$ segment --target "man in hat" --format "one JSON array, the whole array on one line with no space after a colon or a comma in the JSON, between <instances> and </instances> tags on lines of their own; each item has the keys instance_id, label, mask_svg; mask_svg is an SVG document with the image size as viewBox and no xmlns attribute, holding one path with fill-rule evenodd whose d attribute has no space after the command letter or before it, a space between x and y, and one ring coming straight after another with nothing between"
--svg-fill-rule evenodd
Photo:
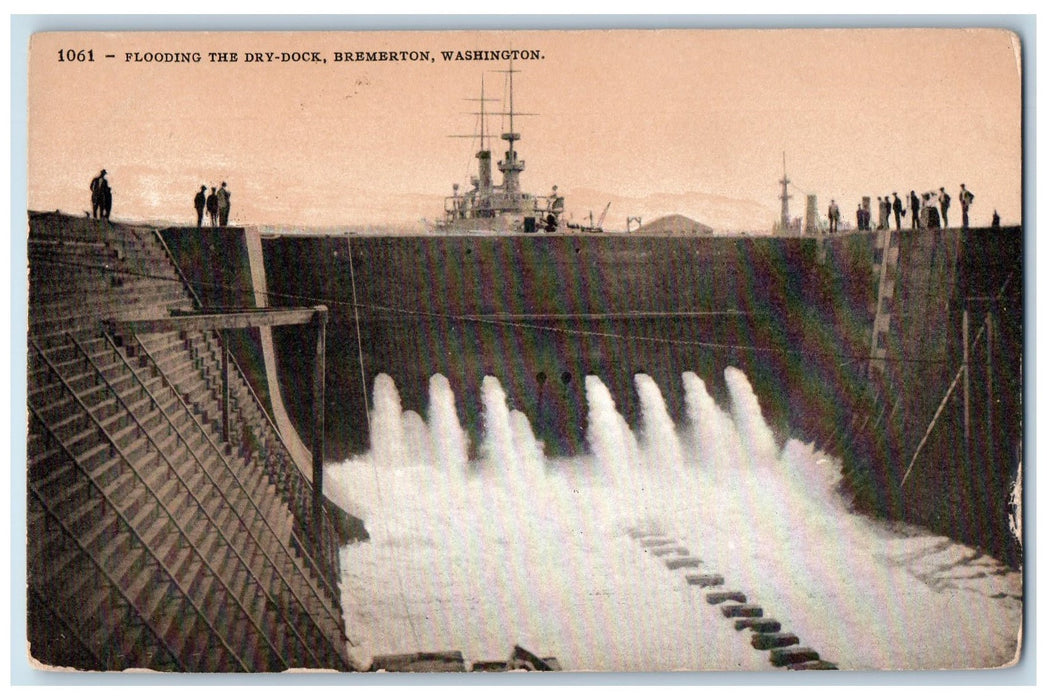
<instances>
[{"instance_id":1,"label":"man in hat","mask_svg":"<svg viewBox=\"0 0 1047 700\"><path fill-rule=\"evenodd\" d=\"M910 195L910 209L912 220L912 230L919 230L919 215L921 206L919 197L915 192L915 190L911 190Z\"/></svg>"},{"instance_id":2,"label":"man in hat","mask_svg":"<svg viewBox=\"0 0 1047 700\"><path fill-rule=\"evenodd\" d=\"M103 168L99 175L92 179L90 184L92 213L92 218L97 219L101 214L104 218L104 197L103 192L108 189L108 184L105 179L107 171Z\"/></svg>"},{"instance_id":3,"label":"man in hat","mask_svg":"<svg viewBox=\"0 0 1047 700\"><path fill-rule=\"evenodd\" d=\"M961 184L959 198L960 198L962 217L962 228L966 230L969 225L969 220L968 216L969 208L974 199L974 195L970 191L965 188L965 184Z\"/></svg>"},{"instance_id":4,"label":"man in hat","mask_svg":"<svg viewBox=\"0 0 1047 700\"><path fill-rule=\"evenodd\" d=\"M206 202L206 185L202 185L199 192L196 195L194 199L194 205L197 215L197 226L198 228L202 227L203 216Z\"/></svg>"},{"instance_id":5,"label":"man in hat","mask_svg":"<svg viewBox=\"0 0 1047 700\"><path fill-rule=\"evenodd\" d=\"M906 213L901 200L899 197L897 192L893 192L894 200L892 205L896 224L896 230L900 232L901 219Z\"/></svg>"},{"instance_id":6,"label":"man in hat","mask_svg":"<svg viewBox=\"0 0 1047 700\"><path fill-rule=\"evenodd\" d=\"M226 182L222 182L220 188L217 193L218 203L219 226L225 227L228 222L230 207L230 193L226 188Z\"/></svg>"},{"instance_id":7,"label":"man in hat","mask_svg":"<svg viewBox=\"0 0 1047 700\"><path fill-rule=\"evenodd\" d=\"M942 186L939 191L940 192L938 197L942 221L942 228L948 228L948 211L951 201L950 195L945 190Z\"/></svg>"},{"instance_id":8,"label":"man in hat","mask_svg":"<svg viewBox=\"0 0 1047 700\"><path fill-rule=\"evenodd\" d=\"M213 228L218 225L218 200L216 192L216 188L212 186L211 188L211 192L206 199L206 208L208 213L211 226Z\"/></svg>"}]
</instances>

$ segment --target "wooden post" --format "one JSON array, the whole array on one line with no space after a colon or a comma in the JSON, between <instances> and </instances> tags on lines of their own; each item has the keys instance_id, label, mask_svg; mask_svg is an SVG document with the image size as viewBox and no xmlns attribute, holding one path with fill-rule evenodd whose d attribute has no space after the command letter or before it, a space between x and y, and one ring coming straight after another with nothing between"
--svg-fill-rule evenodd
<instances>
[{"instance_id":1,"label":"wooden post","mask_svg":"<svg viewBox=\"0 0 1047 700\"><path fill-rule=\"evenodd\" d=\"M993 354L994 332L993 313L991 309L986 313L986 396L987 402L985 424L986 422L986 450L988 458L988 464L991 468L995 463L993 428L994 393L993 380Z\"/></svg>"},{"instance_id":2,"label":"wooden post","mask_svg":"<svg viewBox=\"0 0 1047 700\"><path fill-rule=\"evenodd\" d=\"M313 512L315 545L319 551L322 545L322 538L324 435L325 371L325 342L327 313L327 309L317 309L314 319L316 327L316 347L313 382L313 426L312 449L313 489Z\"/></svg>"},{"instance_id":3,"label":"wooden post","mask_svg":"<svg viewBox=\"0 0 1047 700\"><path fill-rule=\"evenodd\" d=\"M222 331L221 336L221 348L222 360L221 364L222 372L222 404L221 427L223 440L228 443L231 437L229 408L230 398L229 373L229 356L228 331Z\"/></svg>"},{"instance_id":4,"label":"wooden post","mask_svg":"<svg viewBox=\"0 0 1047 700\"><path fill-rule=\"evenodd\" d=\"M970 383L969 360L969 316L968 311L965 307L962 318L963 350L963 380L964 402L963 406L964 414L964 454L965 464L969 469L970 463Z\"/></svg>"}]
</instances>

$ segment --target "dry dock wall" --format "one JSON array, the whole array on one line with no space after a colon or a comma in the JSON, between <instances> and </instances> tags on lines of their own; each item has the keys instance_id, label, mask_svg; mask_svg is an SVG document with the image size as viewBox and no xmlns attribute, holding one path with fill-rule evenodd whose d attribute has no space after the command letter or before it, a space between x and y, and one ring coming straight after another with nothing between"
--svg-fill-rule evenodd
<instances>
[{"instance_id":1,"label":"dry dock wall","mask_svg":"<svg viewBox=\"0 0 1047 700\"><path fill-rule=\"evenodd\" d=\"M887 281L893 285L893 298L885 304L892 320L879 341L886 351L882 371L871 372L869 386L876 399L853 414L845 434L831 446L841 457L862 502L869 510L926 525L934 530L986 548L1010 564L1021 561L1018 539L1011 530L1023 437L1024 249L1021 228L903 232L892 237L897 250L897 265L888 268ZM964 363L964 315L966 310L968 363Z\"/></svg>"},{"instance_id":2,"label":"dry dock wall","mask_svg":"<svg viewBox=\"0 0 1047 700\"><path fill-rule=\"evenodd\" d=\"M457 398L459 414L477 444L481 432L480 385L485 374L499 378L513 406L526 412L550 454L576 453L585 449L585 375L596 374L607 384L621 411L634 425L639 419L633 375L645 372L658 381L674 419L686 420L681 373L694 370L722 403L727 402L722 370L734 365L748 373L769 419L783 437L791 424L808 420L804 402L817 400L835 412L838 391L853 391L853 381L840 381L840 367L829 357L813 362L802 351L810 334L828 324L834 338L837 313L814 240L700 239L640 237L409 237L304 239L287 237L262 241L273 300L324 299L332 307L328 348L328 443L331 450L358 451L367 447L352 298L349 253L352 249L364 365L369 384L381 371L395 378L405 408L425 413L429 378L438 372L448 378ZM287 377L307 376L310 354L287 332L276 335ZM304 419L309 408L284 392L290 413Z\"/></svg>"},{"instance_id":3,"label":"dry dock wall","mask_svg":"<svg viewBox=\"0 0 1047 700\"><path fill-rule=\"evenodd\" d=\"M701 238L620 236L262 237L263 254L271 305L328 304L326 440L329 459L367 450L368 440L352 298L354 281L367 392L378 372L394 377L405 408L425 414L430 376L443 373L455 391L458 412L476 447L482 434L480 385L485 374L499 378L513 407L525 411L550 455L584 451L586 426L585 375L597 374L609 387L621 413L636 426L640 412L632 377L641 371L655 378L678 425L687 421L680 373L694 370L722 406L729 405L722 370L732 365L745 371L780 442L789 435L813 442L840 458L859 505L868 511L918 522L1017 562L1018 550L1007 526L1009 489L1016 475L1021 442L1022 272L1022 231L1004 230L892 232L897 259L885 278L893 285L888 332L878 340L886 350L883 371L869 371L873 321L879 304L880 278L875 269L882 256L875 232L856 232L822 242L809 238ZM969 379L987 397L987 365L992 364L993 412L968 397L968 430L983 436L964 443L963 392L955 389L925 441L923 436L962 361L962 309L967 305L972 340L988 309L994 312L993 362L969 363ZM312 339L290 328L274 330L284 402L299 431L310 422ZM203 243L172 246L182 251L200 250L195 264L246 267L246 254L222 232L202 231ZM249 289L249 274L242 270L221 281L200 279L200 283ZM956 451L971 443L972 459Z\"/></svg>"}]
</instances>

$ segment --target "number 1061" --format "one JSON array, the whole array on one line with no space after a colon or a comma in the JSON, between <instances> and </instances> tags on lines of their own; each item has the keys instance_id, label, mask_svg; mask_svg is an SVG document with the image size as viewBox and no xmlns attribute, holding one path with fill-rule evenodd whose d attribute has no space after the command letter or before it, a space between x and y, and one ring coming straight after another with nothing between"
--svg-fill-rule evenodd
<instances>
[{"instance_id":1,"label":"number 1061","mask_svg":"<svg viewBox=\"0 0 1047 700\"><path fill-rule=\"evenodd\" d=\"M94 62L93 49L84 50L84 49L77 50L73 49L64 49L58 51L58 56L59 62Z\"/></svg>"}]
</instances>

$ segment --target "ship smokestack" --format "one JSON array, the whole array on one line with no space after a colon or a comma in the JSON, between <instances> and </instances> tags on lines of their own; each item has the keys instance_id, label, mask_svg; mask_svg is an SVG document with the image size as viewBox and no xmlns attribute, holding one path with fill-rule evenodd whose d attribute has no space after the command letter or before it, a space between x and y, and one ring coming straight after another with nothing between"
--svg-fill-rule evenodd
<instances>
[{"instance_id":1,"label":"ship smokestack","mask_svg":"<svg viewBox=\"0 0 1047 700\"><path fill-rule=\"evenodd\" d=\"M476 157L478 161L479 185L478 187L481 194L489 194L493 186L492 179L491 151L487 150L481 150L476 153Z\"/></svg>"}]
</instances>

